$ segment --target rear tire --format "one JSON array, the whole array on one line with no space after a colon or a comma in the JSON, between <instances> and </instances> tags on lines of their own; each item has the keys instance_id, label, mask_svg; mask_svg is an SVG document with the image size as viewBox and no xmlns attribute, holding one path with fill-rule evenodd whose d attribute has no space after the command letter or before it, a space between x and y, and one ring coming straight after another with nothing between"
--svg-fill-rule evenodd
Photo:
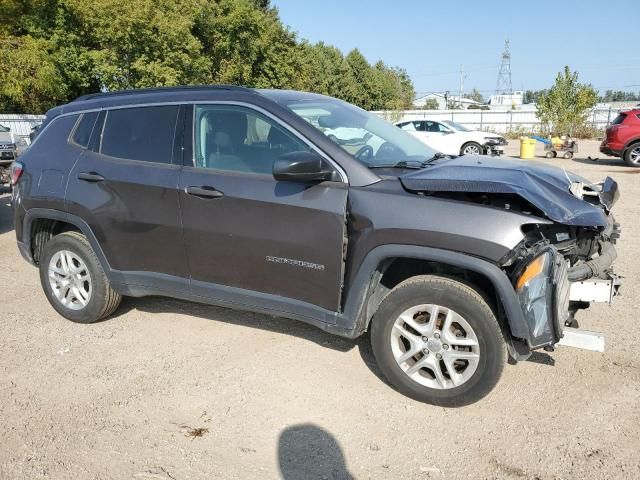
<instances>
[{"instance_id":1,"label":"rear tire","mask_svg":"<svg viewBox=\"0 0 640 480\"><path fill-rule=\"evenodd\" d=\"M46 243L40 261L39 269L42 287L50 303L57 312L64 317L74 322L81 323L92 323L107 317L113 313L119 305L122 297L112 289L99 261L85 236L78 232L73 231L59 234Z\"/></svg>"},{"instance_id":2,"label":"rear tire","mask_svg":"<svg viewBox=\"0 0 640 480\"><path fill-rule=\"evenodd\" d=\"M371 322L371 339L373 352L383 374L398 391L416 400L440 406L455 407L471 404L486 396L494 387L500 378L507 357L506 346L501 329L493 312L479 293L467 285L449 278L428 275L413 277L399 284L384 298Z\"/></svg>"},{"instance_id":3,"label":"rear tire","mask_svg":"<svg viewBox=\"0 0 640 480\"><path fill-rule=\"evenodd\" d=\"M627 165L634 167L640 167L640 142L628 146L624 153L624 160Z\"/></svg>"}]
</instances>

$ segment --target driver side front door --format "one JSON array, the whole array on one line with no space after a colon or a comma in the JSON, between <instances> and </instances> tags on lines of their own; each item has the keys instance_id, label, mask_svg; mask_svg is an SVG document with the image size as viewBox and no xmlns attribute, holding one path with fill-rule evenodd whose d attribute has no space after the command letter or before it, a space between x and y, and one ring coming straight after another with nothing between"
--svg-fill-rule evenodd
<instances>
[{"instance_id":1,"label":"driver side front door","mask_svg":"<svg viewBox=\"0 0 640 480\"><path fill-rule=\"evenodd\" d=\"M345 183L327 181L317 184L276 181L272 174L272 165L277 156L283 153L310 149L307 143L271 116L245 106L208 104L194 106L193 121L193 136L187 134L184 138L194 138L193 155L186 163L181 173L179 198L193 295L210 297L229 291L250 303L258 297L272 301L298 304L302 302L334 312L339 310L343 270L343 246L346 233L346 210L348 187Z\"/></svg>"}]
</instances>

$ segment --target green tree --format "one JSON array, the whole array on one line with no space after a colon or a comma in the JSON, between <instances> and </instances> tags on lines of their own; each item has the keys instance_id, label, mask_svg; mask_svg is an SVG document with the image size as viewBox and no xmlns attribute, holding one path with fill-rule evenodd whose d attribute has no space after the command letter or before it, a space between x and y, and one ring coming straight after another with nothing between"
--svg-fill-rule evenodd
<instances>
[{"instance_id":1,"label":"green tree","mask_svg":"<svg viewBox=\"0 0 640 480\"><path fill-rule=\"evenodd\" d=\"M42 110L52 105L65 102L83 94L106 90L189 84L229 83L261 88L280 88L303 89L335 96L369 109L396 109L410 107L413 97L413 85L406 72L379 62L372 66L357 49L345 57L337 48L321 43L314 45L298 40L295 33L283 24L270 0L139 0L128 2L112 0L3 0L0 9L0 38L2 42L0 100L2 108L17 111Z\"/></svg>"},{"instance_id":2,"label":"green tree","mask_svg":"<svg viewBox=\"0 0 640 480\"><path fill-rule=\"evenodd\" d=\"M485 100L483 95L475 88L471 91L471 92L464 95L464 99L465 98L471 99L480 103L485 103Z\"/></svg>"},{"instance_id":3,"label":"green tree","mask_svg":"<svg viewBox=\"0 0 640 480\"><path fill-rule=\"evenodd\" d=\"M573 73L567 65L563 71L557 75L554 86L547 91L541 94L537 106L537 114L539 119L550 128L554 134L573 134L574 130L585 125L588 112L597 102L597 93L590 85L579 83L577 71Z\"/></svg>"},{"instance_id":4,"label":"green tree","mask_svg":"<svg viewBox=\"0 0 640 480\"><path fill-rule=\"evenodd\" d=\"M35 39L29 36L19 37L0 37L0 111L14 111L28 113L40 113L50 108L64 100L66 96L65 87L58 70L48 54L50 46L46 40L40 39Z\"/></svg>"},{"instance_id":5,"label":"green tree","mask_svg":"<svg viewBox=\"0 0 640 480\"><path fill-rule=\"evenodd\" d=\"M201 52L202 46L199 40L192 35L193 22L198 10L198 3L194 0L137 0L133 2L123 2L119 0L93 0L90 4L84 0L64 0L72 4L81 24L88 26L85 35L90 47L89 51L81 52L77 59L86 62L90 69L90 74L96 78L101 86L109 90L158 86L166 86L207 81L211 61ZM78 42L70 42L75 46Z\"/></svg>"},{"instance_id":6,"label":"green tree","mask_svg":"<svg viewBox=\"0 0 640 480\"><path fill-rule=\"evenodd\" d=\"M352 98L348 100L364 109L369 110L373 108L375 101L372 97L370 89L373 83L371 66L366 59L358 49L354 49L347 54L346 61L350 68L355 84L354 88L355 92Z\"/></svg>"},{"instance_id":7,"label":"green tree","mask_svg":"<svg viewBox=\"0 0 640 480\"><path fill-rule=\"evenodd\" d=\"M303 64L301 70L302 84L301 89L309 91L336 97L349 101L355 98L356 92L356 84L350 67L342 54L337 48L320 42L313 45L303 41L300 46L300 55Z\"/></svg>"},{"instance_id":8,"label":"green tree","mask_svg":"<svg viewBox=\"0 0 640 480\"><path fill-rule=\"evenodd\" d=\"M544 90L528 90L524 92L523 101L524 104L538 103L539 100L541 95L545 94L548 91Z\"/></svg>"},{"instance_id":9,"label":"green tree","mask_svg":"<svg viewBox=\"0 0 640 480\"><path fill-rule=\"evenodd\" d=\"M215 83L229 83L261 88L295 88L301 84L299 73L302 67L300 52L294 33L282 25L275 9L257 9L254 2L247 0L219 0L215 2L206 2L198 16L196 24L196 33L203 43L203 54L211 60L211 80Z\"/></svg>"},{"instance_id":10,"label":"green tree","mask_svg":"<svg viewBox=\"0 0 640 480\"><path fill-rule=\"evenodd\" d=\"M434 98L430 98L426 100L423 108L427 110L437 110L439 109L439 105L438 101Z\"/></svg>"},{"instance_id":11,"label":"green tree","mask_svg":"<svg viewBox=\"0 0 640 480\"><path fill-rule=\"evenodd\" d=\"M607 90L604 95L599 97L599 101L604 102L629 101L636 101L640 100L640 92L636 93L632 92Z\"/></svg>"}]
</instances>

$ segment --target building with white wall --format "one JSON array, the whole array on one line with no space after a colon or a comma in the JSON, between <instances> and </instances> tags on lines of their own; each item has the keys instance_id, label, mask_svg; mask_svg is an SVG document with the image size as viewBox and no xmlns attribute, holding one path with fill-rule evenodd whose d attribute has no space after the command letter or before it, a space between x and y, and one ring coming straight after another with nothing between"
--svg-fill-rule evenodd
<instances>
[{"instance_id":1,"label":"building with white wall","mask_svg":"<svg viewBox=\"0 0 640 480\"><path fill-rule=\"evenodd\" d=\"M433 99L438 103L438 110L446 110L448 107L447 102L450 104L461 105L461 109L465 110L469 108L470 105L482 105L478 102L468 98L464 98L460 99L459 95L452 95L450 94L446 97L444 93L431 93L426 95L418 97L413 101L414 108L421 109L425 107L426 102Z\"/></svg>"}]
</instances>

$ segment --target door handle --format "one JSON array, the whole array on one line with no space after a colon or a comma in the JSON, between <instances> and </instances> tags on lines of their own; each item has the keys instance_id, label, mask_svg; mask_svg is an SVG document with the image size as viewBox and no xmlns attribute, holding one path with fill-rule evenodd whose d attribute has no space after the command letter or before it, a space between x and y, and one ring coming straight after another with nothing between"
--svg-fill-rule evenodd
<instances>
[{"instance_id":1,"label":"door handle","mask_svg":"<svg viewBox=\"0 0 640 480\"><path fill-rule=\"evenodd\" d=\"M83 172L78 174L78 179L90 182L100 182L104 180L104 177L94 172Z\"/></svg>"},{"instance_id":2,"label":"door handle","mask_svg":"<svg viewBox=\"0 0 640 480\"><path fill-rule=\"evenodd\" d=\"M224 196L224 193L212 187L205 186L203 187L191 186L185 188L185 192L190 195L207 198L220 198Z\"/></svg>"}]
</instances>

